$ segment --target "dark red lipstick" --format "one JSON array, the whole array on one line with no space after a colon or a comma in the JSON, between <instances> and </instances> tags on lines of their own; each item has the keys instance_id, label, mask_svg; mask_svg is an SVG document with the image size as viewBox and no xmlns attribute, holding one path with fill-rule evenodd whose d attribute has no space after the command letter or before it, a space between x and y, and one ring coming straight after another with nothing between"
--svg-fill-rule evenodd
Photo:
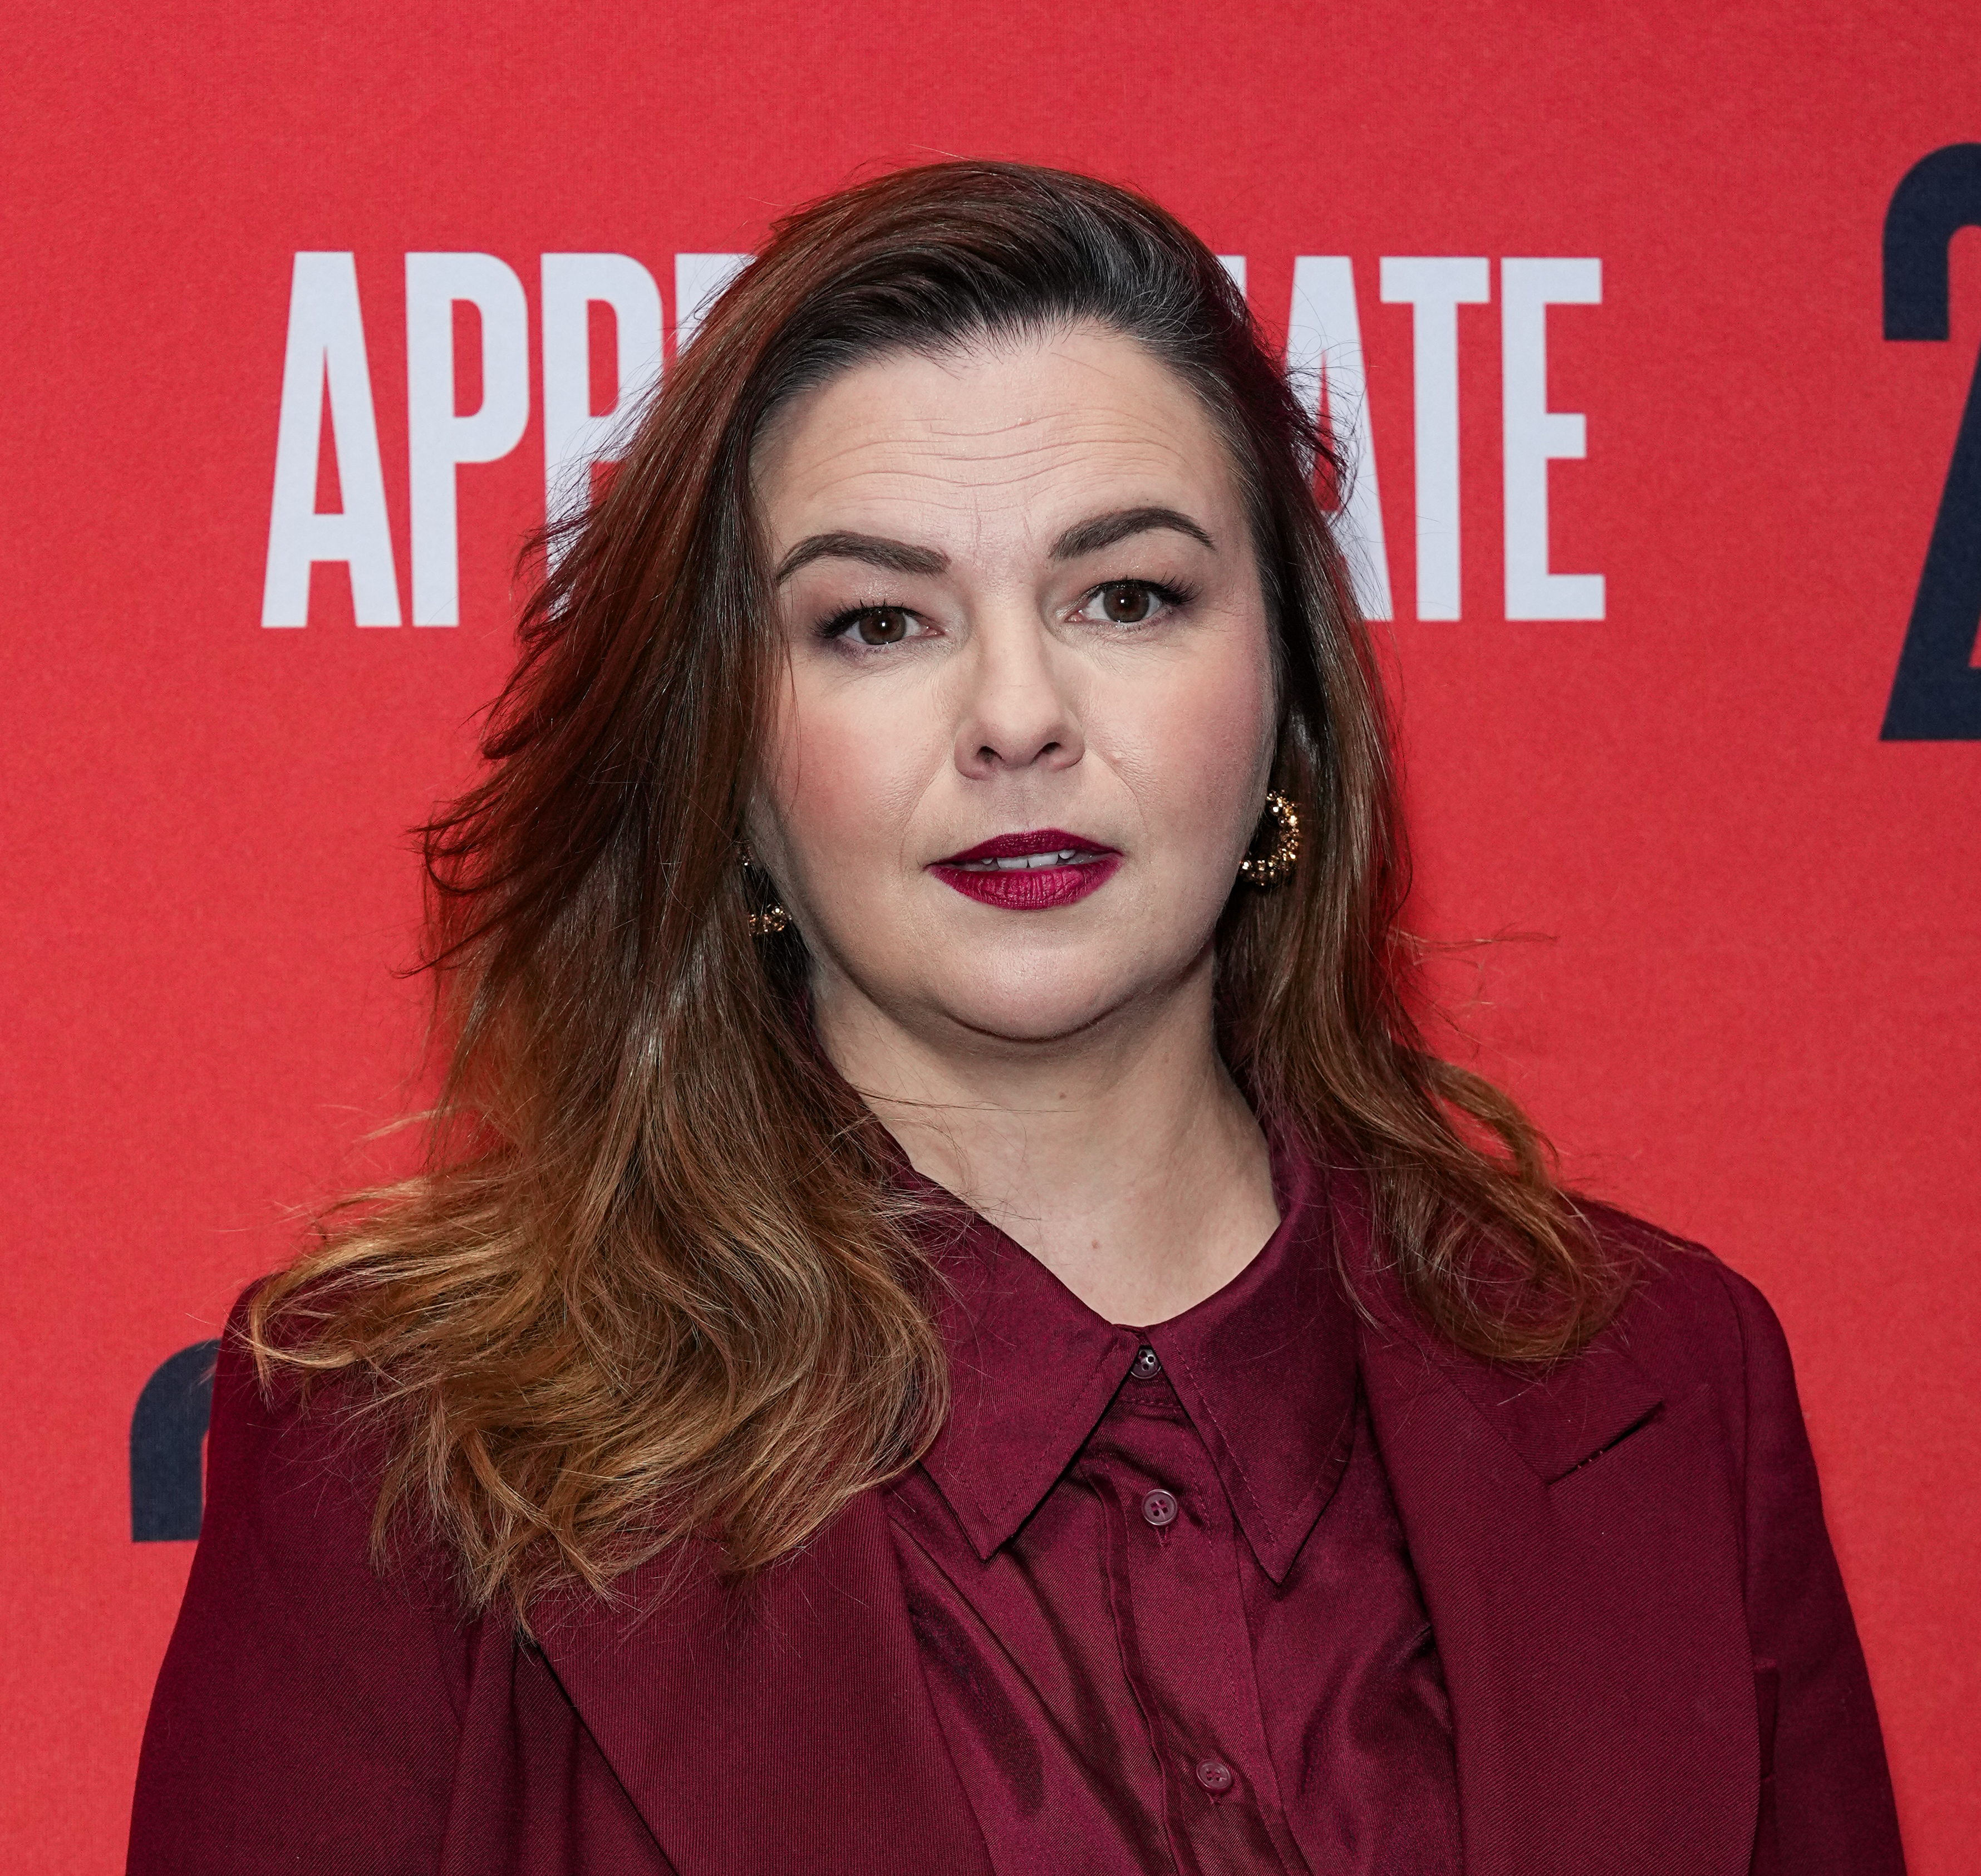
<instances>
[{"instance_id":1,"label":"dark red lipstick","mask_svg":"<svg viewBox=\"0 0 1981 1876\"><path fill-rule=\"evenodd\" d=\"M1100 888L1118 868L1122 855L1112 847L1060 829L1050 828L999 835L931 865L928 870L965 896L1003 909L1036 911L1070 904Z\"/></svg>"}]
</instances>

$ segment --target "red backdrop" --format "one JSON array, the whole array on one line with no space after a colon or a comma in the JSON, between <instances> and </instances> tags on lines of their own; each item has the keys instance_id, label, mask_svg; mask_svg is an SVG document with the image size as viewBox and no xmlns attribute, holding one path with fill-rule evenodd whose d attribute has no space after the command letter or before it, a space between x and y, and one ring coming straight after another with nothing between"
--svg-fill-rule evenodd
<instances>
[{"instance_id":1,"label":"red backdrop","mask_svg":"<svg viewBox=\"0 0 1981 1876\"><path fill-rule=\"evenodd\" d=\"M1786 1321L1883 1716L1913 1868L1935 1876L1981 1869L1979 1354L1981 736L1969 676L1981 506L1949 508L1938 651L1919 666L1935 738L1880 738L1981 332L1981 233L1953 237L1949 342L1885 337L1881 234L1895 188L1930 152L1981 137L1981 50L1969 6L1500 5L1097 8L1080 0L547 8L123 6L75 0L12 18L0 296L5 337L4 782L5 1516L0 1539L0 1762L8 1867L49 1873L116 1867L146 1701L187 1571L188 1542L134 1541L128 1441L139 1389L291 1243L293 1211L365 1175L361 1138L417 1095L416 878L402 831L469 772L474 712L504 669L513 546L544 506L542 255L630 255L678 318L675 256L747 251L775 212L874 165L955 152L1063 162L1143 185L1237 257L1262 318L1284 332L1300 256L1355 288L1420 857L1420 927L1442 937L1506 936L1446 965L1478 1057L1531 1103L1582 1183L1716 1248L1764 1287ZM295 256L352 255L381 479L399 629L361 628L345 567L319 565L301 629L261 624ZM457 402L425 425L444 491L448 412L527 400L518 445L458 473L458 556L424 539L428 572L458 566L459 627L412 625L406 255L486 254L514 274L527 315L454 309ZM1533 553L1538 439L1570 450L1543 473L1553 570L1603 576L1601 618L1530 619L1507 599L1507 528ZM1600 300L1546 313L1546 405L1584 418L1540 428L1530 287L1600 279ZM327 511L367 468L347 395L316 491ZM610 402L611 320L592 311L594 402ZM1921 200L1981 219L1956 162ZM1929 212L1900 260L1946 242ZM1537 275L1507 261L1600 262Z\"/></svg>"}]
</instances>

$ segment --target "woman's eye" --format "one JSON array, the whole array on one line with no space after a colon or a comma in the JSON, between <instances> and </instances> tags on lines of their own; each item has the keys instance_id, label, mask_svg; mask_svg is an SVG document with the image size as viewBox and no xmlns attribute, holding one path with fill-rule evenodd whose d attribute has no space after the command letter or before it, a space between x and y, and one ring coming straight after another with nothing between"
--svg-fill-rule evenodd
<instances>
[{"instance_id":1,"label":"woman's eye","mask_svg":"<svg viewBox=\"0 0 1981 1876\"><path fill-rule=\"evenodd\" d=\"M899 643L911 635L914 624L914 616L904 608L896 607L877 607L863 609L845 618L837 635L851 637L864 645L880 646Z\"/></svg>"},{"instance_id":2,"label":"woman's eye","mask_svg":"<svg viewBox=\"0 0 1981 1876\"><path fill-rule=\"evenodd\" d=\"M1137 625L1148 621L1164 602L1164 596L1150 585L1137 581L1114 581L1100 587L1088 601L1088 608L1108 622L1118 625Z\"/></svg>"}]
</instances>

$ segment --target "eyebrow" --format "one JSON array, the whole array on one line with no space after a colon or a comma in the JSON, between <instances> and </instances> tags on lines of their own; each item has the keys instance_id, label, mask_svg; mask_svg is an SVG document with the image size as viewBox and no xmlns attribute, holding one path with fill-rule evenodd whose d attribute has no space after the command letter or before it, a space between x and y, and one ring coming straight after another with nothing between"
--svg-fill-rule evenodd
<instances>
[{"instance_id":1,"label":"eyebrow","mask_svg":"<svg viewBox=\"0 0 1981 1876\"><path fill-rule=\"evenodd\" d=\"M1142 506L1103 515L1074 525L1060 535L1052 547L1051 557L1056 560L1069 560L1095 552L1145 531L1166 530L1181 533L1215 552L1216 544L1204 528L1178 511L1162 506Z\"/></svg>"},{"instance_id":2,"label":"eyebrow","mask_svg":"<svg viewBox=\"0 0 1981 1876\"><path fill-rule=\"evenodd\" d=\"M937 550L887 538L845 531L834 531L810 536L797 544L778 565L774 582L781 585L802 568L821 558L848 559L874 566L885 571L913 575L933 575L943 571L948 565L948 556Z\"/></svg>"},{"instance_id":3,"label":"eyebrow","mask_svg":"<svg viewBox=\"0 0 1981 1876\"><path fill-rule=\"evenodd\" d=\"M847 559L904 575L931 575L943 572L950 561L941 551L888 538L837 530L805 538L787 554L776 571L774 582L781 585L804 566L822 558ZM1160 506L1143 506L1102 515L1075 525L1061 534L1052 546L1051 558L1057 561L1074 559L1100 551L1140 533L1164 530L1180 532L1215 552L1215 541L1201 525L1177 510Z\"/></svg>"}]
</instances>

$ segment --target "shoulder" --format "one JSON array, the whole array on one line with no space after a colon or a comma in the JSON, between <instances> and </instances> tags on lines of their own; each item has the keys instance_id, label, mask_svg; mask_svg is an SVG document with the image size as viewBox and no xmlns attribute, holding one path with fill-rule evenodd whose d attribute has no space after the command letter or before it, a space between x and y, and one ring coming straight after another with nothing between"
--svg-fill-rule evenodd
<instances>
[{"instance_id":1,"label":"shoulder","mask_svg":"<svg viewBox=\"0 0 1981 1876\"><path fill-rule=\"evenodd\" d=\"M416 1544L380 1562L371 1541L385 1451L358 1389L334 1380L303 1394L285 1384L265 1391L245 1335L246 1298L230 1317L215 1369L203 1524L181 1612L160 1673L145 1732L132 1824L131 1868L149 1872L234 1869L241 1844L290 1848L318 1867L431 1868L437 1860L452 1757L470 1676L475 1627L459 1619L438 1558ZM393 1816L405 1862L365 1842L380 1815Z\"/></svg>"},{"instance_id":2,"label":"shoulder","mask_svg":"<svg viewBox=\"0 0 1981 1876\"><path fill-rule=\"evenodd\" d=\"M1707 1247L1672 1234L1613 1206L1581 1201L1577 1206L1605 1251L1633 1272L1633 1281L1618 1315L1591 1346L1620 1348L1640 1369L1670 1387L1700 1383L1743 1391L1758 1370L1772 1375L1789 1363L1786 1337L1775 1312L1759 1288Z\"/></svg>"},{"instance_id":3,"label":"shoulder","mask_svg":"<svg viewBox=\"0 0 1981 1876\"><path fill-rule=\"evenodd\" d=\"M220 1617L238 1640L245 1611L286 1626L285 1641L301 1660L355 1622L401 1635L441 1635L464 1625L445 1552L408 1518L396 1521L381 1543L374 1543L375 1520L391 1458L391 1421L376 1391L365 1378L333 1374L310 1378L279 1365L265 1379L247 1335L252 1286L231 1311L217 1355L208 1446L205 1504L184 1618Z\"/></svg>"},{"instance_id":4,"label":"shoulder","mask_svg":"<svg viewBox=\"0 0 1981 1876\"><path fill-rule=\"evenodd\" d=\"M245 1535L267 1561L284 1554L315 1578L361 1560L366 1578L397 1579L405 1594L423 1604L441 1598L444 1566L433 1548L401 1535L391 1548L391 1568L373 1570L372 1524L390 1457L389 1423L384 1405L363 1378L336 1373L306 1378L303 1370L278 1365L265 1376L255 1360L248 1332L248 1311L259 1285L245 1292L230 1314L217 1357L208 1438L207 1498L199 1558L228 1554Z\"/></svg>"},{"instance_id":5,"label":"shoulder","mask_svg":"<svg viewBox=\"0 0 1981 1876\"><path fill-rule=\"evenodd\" d=\"M1781 1322L1761 1289L1709 1248L1660 1229L1613 1207L1584 1204L1581 1208L1606 1251L1626 1261L1636 1275L1620 1314L1590 1345L1590 1355L1613 1349L1654 1387L1670 1408L1701 1391L1710 1396L1713 1410L1706 1420L1720 1431L1736 1489L1743 1500L1768 1496L1780 1485L1803 1496L1816 1490L1790 1350Z\"/></svg>"},{"instance_id":6,"label":"shoulder","mask_svg":"<svg viewBox=\"0 0 1981 1876\"><path fill-rule=\"evenodd\" d=\"M1846 1594L1827 1531L1819 1475L1806 1428L1786 1336L1760 1288L1708 1251L1612 1210L1587 1208L1607 1247L1642 1258L1639 1284L1606 1335L1663 1391L1667 1408L1708 1391L1716 1411L1703 1423L1723 1428L1739 1521L1734 1534L1763 1732L1763 1773L1772 1788L1771 1811L1783 1868L1843 1871L1903 1871L1903 1863L1876 1707Z\"/></svg>"}]
</instances>

